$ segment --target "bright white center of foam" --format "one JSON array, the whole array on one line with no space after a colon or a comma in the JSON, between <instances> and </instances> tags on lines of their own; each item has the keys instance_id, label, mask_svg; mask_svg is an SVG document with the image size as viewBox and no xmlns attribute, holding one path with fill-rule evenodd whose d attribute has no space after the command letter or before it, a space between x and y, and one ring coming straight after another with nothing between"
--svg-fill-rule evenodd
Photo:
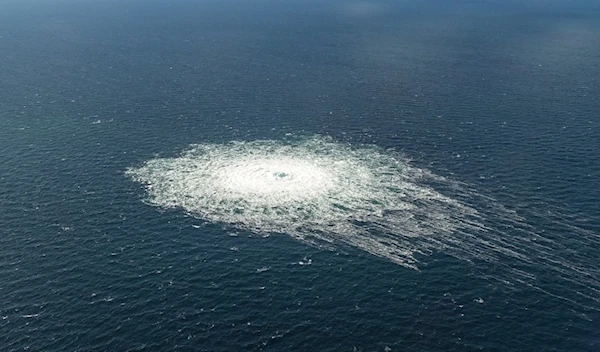
<instances>
[{"instance_id":1,"label":"bright white center of foam","mask_svg":"<svg viewBox=\"0 0 600 352\"><path fill-rule=\"evenodd\" d=\"M300 160L289 157L249 157L235 162L218 170L215 177L216 178L215 187L250 196L268 197L271 202L296 201L325 194L335 186L337 176L335 171L322 166L314 161Z\"/></svg>"}]
</instances>

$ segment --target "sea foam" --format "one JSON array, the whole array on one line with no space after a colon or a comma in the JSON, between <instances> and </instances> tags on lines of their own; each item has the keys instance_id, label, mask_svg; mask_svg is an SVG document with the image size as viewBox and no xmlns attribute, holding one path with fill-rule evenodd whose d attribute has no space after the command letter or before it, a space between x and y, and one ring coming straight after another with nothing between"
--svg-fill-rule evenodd
<instances>
[{"instance_id":1,"label":"sea foam","mask_svg":"<svg viewBox=\"0 0 600 352\"><path fill-rule=\"evenodd\" d=\"M352 147L321 136L309 138L284 141L270 140L194 145L177 157L152 159L138 168L131 168L127 173L147 187L149 203L166 208L178 207L195 217L260 234L283 233L312 244L329 245L343 244L353 246L403 265L413 266L416 261L415 254L434 246L461 229L482 228L475 209L426 185L426 181L435 178L437 182L451 182L413 166L402 155L371 146ZM415 238L427 239L420 243Z\"/></svg>"}]
</instances>

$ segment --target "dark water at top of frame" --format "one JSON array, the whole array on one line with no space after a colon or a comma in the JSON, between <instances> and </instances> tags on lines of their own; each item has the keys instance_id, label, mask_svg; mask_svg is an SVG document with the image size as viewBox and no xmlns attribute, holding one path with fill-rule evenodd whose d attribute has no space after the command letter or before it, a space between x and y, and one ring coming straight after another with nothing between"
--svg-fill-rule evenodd
<instances>
[{"instance_id":1,"label":"dark water at top of frame","mask_svg":"<svg viewBox=\"0 0 600 352\"><path fill-rule=\"evenodd\" d=\"M286 133L329 136L343 143L376 145L401 151L417 166L465 183L521 215L534 231L559 242L555 249L562 258L575 257L582 277L597 283L600 254L600 6L592 1L191 1L5 1L0 12L0 351L175 351L597 351L600 345L600 289L572 286L560 277L516 282L498 280L495 264L461 261L441 252L424 255L420 271L408 269L349 247L337 252L308 246L281 234L263 238L193 219L176 210L162 211L142 202L144 190L124 175L125 169L159 155L173 156L192 143L283 138ZM297 265L310 257L312 265Z\"/></svg>"}]
</instances>

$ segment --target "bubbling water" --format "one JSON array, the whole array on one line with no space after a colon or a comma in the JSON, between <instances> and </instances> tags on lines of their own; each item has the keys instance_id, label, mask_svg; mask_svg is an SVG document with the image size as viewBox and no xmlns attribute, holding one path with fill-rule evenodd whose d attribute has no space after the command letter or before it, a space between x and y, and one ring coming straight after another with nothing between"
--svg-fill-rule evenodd
<instances>
[{"instance_id":1,"label":"bubbling water","mask_svg":"<svg viewBox=\"0 0 600 352\"><path fill-rule=\"evenodd\" d=\"M235 162L231 165L225 166L217 173L216 178L219 189L227 190L241 194L254 195L261 197L268 196L272 197L271 201L275 202L282 201L286 202L303 200L324 194L333 187L337 177L334 172L315 162L278 157L280 158L249 158Z\"/></svg>"},{"instance_id":2,"label":"bubbling water","mask_svg":"<svg viewBox=\"0 0 600 352\"><path fill-rule=\"evenodd\" d=\"M147 187L150 203L167 208L178 207L195 217L261 234L284 233L307 243L330 246L344 244L353 246L403 265L413 267L416 261L415 254L429 251L462 229L482 229L477 211L468 205L444 195L425 184L427 180L450 183L449 181L412 166L402 156L370 146L356 148L317 136L301 140L285 141L267 140L221 144L196 144L176 158L161 158L150 160L140 167L128 170L128 174Z\"/></svg>"},{"instance_id":3,"label":"bubbling water","mask_svg":"<svg viewBox=\"0 0 600 352\"><path fill-rule=\"evenodd\" d=\"M589 309L600 310L600 269L583 253L565 249L566 242L578 248L600 248L600 235L569 224L569 217L560 209L544 208L542 213L531 214L558 231L549 236L493 199L478 193L464 184L413 166L407 159L396 153L372 146L353 147L319 135L310 138L287 140L264 140L223 144L196 144L174 158L155 158L138 167L127 170L127 175L146 186L149 203L164 208L180 208L192 216L228 227L250 231L260 235L282 233L308 244L335 249L345 246L351 246L407 267L416 268L422 254L441 252L467 261L493 264L495 273L484 276L512 285L517 282ZM568 287L575 287L579 302L572 301ZM477 210L470 204L478 204Z\"/></svg>"}]
</instances>

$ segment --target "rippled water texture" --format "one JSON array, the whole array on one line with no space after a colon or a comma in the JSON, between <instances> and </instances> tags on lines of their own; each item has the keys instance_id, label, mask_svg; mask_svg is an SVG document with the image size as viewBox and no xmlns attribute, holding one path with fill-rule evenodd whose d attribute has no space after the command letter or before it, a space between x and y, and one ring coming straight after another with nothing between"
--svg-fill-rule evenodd
<instances>
[{"instance_id":1,"label":"rippled water texture","mask_svg":"<svg viewBox=\"0 0 600 352\"><path fill-rule=\"evenodd\" d=\"M600 316L600 98L600 2L588 0L388 1L381 0L281 1L148 1L6 0L0 14L0 351L355 351L450 352L477 351L600 351L598 331Z\"/></svg>"}]
</instances>

